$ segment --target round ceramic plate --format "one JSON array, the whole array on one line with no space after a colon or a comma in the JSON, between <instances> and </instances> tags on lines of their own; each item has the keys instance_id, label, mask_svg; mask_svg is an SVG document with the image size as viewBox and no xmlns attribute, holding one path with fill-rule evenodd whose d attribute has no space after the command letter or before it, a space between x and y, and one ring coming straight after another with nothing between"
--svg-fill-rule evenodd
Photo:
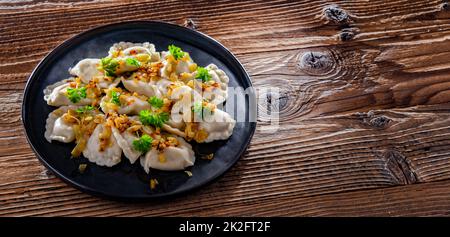
<instances>
[{"instance_id":1,"label":"round ceramic plate","mask_svg":"<svg viewBox=\"0 0 450 237\"><path fill-rule=\"evenodd\" d=\"M154 43L157 51L167 50L168 45L174 44L188 52L197 64L205 66L212 62L227 73L230 79L229 87L251 87L251 82L248 75L237 59L220 43L205 35L187 28L167 23L147 21L134 21L102 26L82 33L64 42L47 55L38 65L32 73L25 88L22 110L22 117L28 141L42 163L59 177L83 191L96 195L118 199L146 199L174 195L198 188L216 179L233 166L243 154L249 144L256 127L255 122L237 122L231 137L227 140L204 144L192 144L197 158L194 166L189 168L193 175L189 177L185 171L176 171L172 172L153 170L147 175L137 161L133 166L125 159L112 168L98 166L84 158L71 158L70 153L75 143L67 144L56 142L49 143L44 139L45 123L48 114L56 108L47 105L43 98L43 91L45 87L56 82L69 77L68 69L84 58L100 58L106 56L109 48L112 44L120 41L133 42L149 42ZM234 114L244 113L249 117L249 102L247 97L246 102L238 104ZM150 189L148 181L154 177L159 183L154 189ZM87 169L82 174L78 171L79 164L87 164ZM200 156L215 153L212 160L200 159Z\"/></svg>"}]
</instances>

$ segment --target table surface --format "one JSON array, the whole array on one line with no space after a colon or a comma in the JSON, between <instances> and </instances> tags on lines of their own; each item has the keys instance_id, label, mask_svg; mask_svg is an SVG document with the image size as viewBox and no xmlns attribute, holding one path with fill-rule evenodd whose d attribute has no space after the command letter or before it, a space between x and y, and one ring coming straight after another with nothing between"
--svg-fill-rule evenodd
<instances>
[{"instance_id":1,"label":"table surface","mask_svg":"<svg viewBox=\"0 0 450 237\"><path fill-rule=\"evenodd\" d=\"M0 163L0 216L149 216L156 215L189 216L450 216L450 5L440 0L350 1L258 1L246 2L224 1L216 4L206 1L165 1L161 2L56 0L52 1L1 1L0 8ZM230 49L245 66L255 86L273 85L280 88L281 98L267 96L267 106L275 106L279 102L280 128L276 133L267 134L257 131L245 156L218 181L200 190L175 199L141 203L121 203L87 195L69 186L46 170L37 159L26 141L20 117L24 86L32 70L45 55L65 39L95 26L129 20L160 20L192 27L213 37ZM258 129L265 125L261 120Z\"/></svg>"}]
</instances>

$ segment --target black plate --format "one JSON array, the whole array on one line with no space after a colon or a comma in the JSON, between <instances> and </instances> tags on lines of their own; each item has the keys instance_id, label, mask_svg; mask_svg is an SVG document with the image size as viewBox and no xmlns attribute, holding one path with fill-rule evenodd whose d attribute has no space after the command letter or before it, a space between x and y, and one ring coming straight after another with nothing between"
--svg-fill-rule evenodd
<instances>
[{"instance_id":1,"label":"black plate","mask_svg":"<svg viewBox=\"0 0 450 237\"><path fill-rule=\"evenodd\" d=\"M49 143L44 139L45 121L48 115L55 107L48 106L43 98L43 89L50 84L69 77L68 68L75 65L78 61L84 58L98 58L106 56L109 48L113 43L122 41L135 42L152 42L158 51L166 50L168 45L175 44L191 54L192 58L200 65L205 66L210 63L214 63L226 72L230 79L229 86L246 88L252 86L249 77L240 63L222 44L203 34L184 27L166 23L149 21L134 21L102 26L82 33L64 42L47 55L38 65L31 75L25 89L22 107L22 117L28 141L42 163L59 177L83 191L96 195L117 199L146 199L179 194L197 188L210 182L219 177L236 163L248 146L257 125L253 122L237 122L232 136L228 140L199 145L193 145L197 158L195 165L190 169L194 176L190 177L183 171L169 172L151 170L151 174L147 175L137 161L133 166L125 159L119 164L111 168L98 166L89 162L84 158L70 159L70 153L75 144L66 144L55 142ZM245 103L237 104L237 112L249 116L248 99ZM149 180L152 176L159 181L158 187L152 191L149 187ZM198 159L198 154L206 154L214 151L214 160ZM79 174L78 167L80 163L87 163L88 167L83 174Z\"/></svg>"}]
</instances>

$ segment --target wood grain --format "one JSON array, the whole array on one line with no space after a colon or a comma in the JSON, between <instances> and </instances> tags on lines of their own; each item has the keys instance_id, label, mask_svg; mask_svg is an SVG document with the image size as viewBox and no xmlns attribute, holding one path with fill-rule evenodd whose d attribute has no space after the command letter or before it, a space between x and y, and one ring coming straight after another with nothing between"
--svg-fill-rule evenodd
<instances>
[{"instance_id":1,"label":"wood grain","mask_svg":"<svg viewBox=\"0 0 450 237\"><path fill-rule=\"evenodd\" d=\"M448 215L450 211L448 180L450 175L450 11L443 1L280 1L256 1L248 2L222 1L212 4L207 1L184 2L180 1L148 2L140 1L58 1L49 2L29 1L0 2L0 73L0 216L29 216L74 215L78 216L217 215L265 216L330 215ZM232 51L244 65L257 87L275 86L280 88L281 97L273 101L270 93L262 106L278 106L280 110L279 130L274 133L263 132L268 124L265 117L259 118L257 132L246 154L230 172L217 182L197 192L173 200L142 204L127 204L104 200L81 193L56 178L40 164L26 142L20 119L22 92L28 76L39 61L53 48L67 38L97 25L136 19L162 20L192 27L217 39Z\"/></svg>"}]
</instances>

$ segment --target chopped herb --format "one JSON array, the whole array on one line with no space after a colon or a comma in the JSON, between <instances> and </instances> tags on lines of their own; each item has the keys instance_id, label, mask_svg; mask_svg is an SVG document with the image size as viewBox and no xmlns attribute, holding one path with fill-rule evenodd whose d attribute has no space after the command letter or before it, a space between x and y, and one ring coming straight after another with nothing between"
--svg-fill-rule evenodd
<instances>
[{"instance_id":1,"label":"chopped herb","mask_svg":"<svg viewBox=\"0 0 450 237\"><path fill-rule=\"evenodd\" d=\"M188 170L184 171L189 177L192 177L193 175L191 171L186 171Z\"/></svg>"},{"instance_id":2,"label":"chopped herb","mask_svg":"<svg viewBox=\"0 0 450 237\"><path fill-rule=\"evenodd\" d=\"M157 108L161 108L164 104L164 103L163 99L161 99L155 96L153 96L149 98L148 101L151 106Z\"/></svg>"},{"instance_id":3,"label":"chopped herb","mask_svg":"<svg viewBox=\"0 0 450 237\"><path fill-rule=\"evenodd\" d=\"M128 66L133 66L140 67L140 62L137 60L133 58L127 58L125 61Z\"/></svg>"},{"instance_id":4,"label":"chopped herb","mask_svg":"<svg viewBox=\"0 0 450 237\"><path fill-rule=\"evenodd\" d=\"M178 47L174 45L169 45L168 48L169 51L172 56L177 60L183 58L185 56L185 52L182 51L181 48Z\"/></svg>"},{"instance_id":5,"label":"chopped herb","mask_svg":"<svg viewBox=\"0 0 450 237\"><path fill-rule=\"evenodd\" d=\"M136 139L132 142L133 148L138 151L145 153L151 148L151 145L153 140L149 135L145 134L140 137L141 138Z\"/></svg>"},{"instance_id":6,"label":"chopped herb","mask_svg":"<svg viewBox=\"0 0 450 237\"><path fill-rule=\"evenodd\" d=\"M203 118L204 116L212 113L211 109L208 107L204 106L202 101L195 101L192 109L195 114L199 117Z\"/></svg>"},{"instance_id":7,"label":"chopped herb","mask_svg":"<svg viewBox=\"0 0 450 237\"><path fill-rule=\"evenodd\" d=\"M203 81L201 82L206 82L212 79L212 78L207 69L203 67L200 67L200 65L197 69L196 79L200 79Z\"/></svg>"},{"instance_id":8,"label":"chopped herb","mask_svg":"<svg viewBox=\"0 0 450 237\"><path fill-rule=\"evenodd\" d=\"M69 88L67 89L67 93L66 95L68 98L72 103L76 103L79 102L82 98L86 98L86 88L84 87L80 87L82 88Z\"/></svg>"},{"instance_id":9,"label":"chopped herb","mask_svg":"<svg viewBox=\"0 0 450 237\"><path fill-rule=\"evenodd\" d=\"M196 101L195 103L194 101L193 109L194 113L201 115L203 111L203 105L201 104L204 104L200 101Z\"/></svg>"},{"instance_id":10,"label":"chopped herb","mask_svg":"<svg viewBox=\"0 0 450 237\"><path fill-rule=\"evenodd\" d=\"M96 108L90 105L86 105L86 106L78 108L76 111L76 112L80 114L84 114L91 111L95 109Z\"/></svg>"},{"instance_id":11,"label":"chopped herb","mask_svg":"<svg viewBox=\"0 0 450 237\"><path fill-rule=\"evenodd\" d=\"M169 120L169 116L168 113L163 112L158 114L152 112L148 110L141 110L139 114L139 120L145 125L151 125L157 127L162 127L164 123L168 121Z\"/></svg>"},{"instance_id":12,"label":"chopped herb","mask_svg":"<svg viewBox=\"0 0 450 237\"><path fill-rule=\"evenodd\" d=\"M102 68L105 72L106 76L111 77L117 76L116 75L116 71L119 65L119 61L117 59L109 58L111 57L106 57L101 59Z\"/></svg>"},{"instance_id":13,"label":"chopped herb","mask_svg":"<svg viewBox=\"0 0 450 237\"><path fill-rule=\"evenodd\" d=\"M116 91L111 91L111 102L119 106L121 105L120 98L120 93Z\"/></svg>"},{"instance_id":14,"label":"chopped herb","mask_svg":"<svg viewBox=\"0 0 450 237\"><path fill-rule=\"evenodd\" d=\"M82 175L84 173L87 167L87 164L80 164L78 168L79 171Z\"/></svg>"}]
</instances>

